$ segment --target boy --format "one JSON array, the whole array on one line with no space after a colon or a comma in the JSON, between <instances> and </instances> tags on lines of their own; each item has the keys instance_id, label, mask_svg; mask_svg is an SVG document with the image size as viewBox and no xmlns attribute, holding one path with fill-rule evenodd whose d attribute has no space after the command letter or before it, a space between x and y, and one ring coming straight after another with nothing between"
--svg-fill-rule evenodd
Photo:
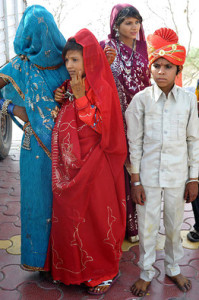
<instances>
[{"instance_id":1,"label":"boy","mask_svg":"<svg viewBox=\"0 0 199 300\"><path fill-rule=\"evenodd\" d=\"M138 230L140 242L140 255L139 266L141 270L140 278L132 286L132 293L140 297L145 295L152 279L156 273L152 265L155 261L155 250L161 214L161 200L163 195L164 203L164 222L166 235L165 248L165 271L167 275L183 292L187 292L191 287L191 282L181 274L178 263L183 255L183 250L181 245L180 230L183 219L184 201L191 202L196 198L198 189L198 173L199 151L198 121L197 104L195 96L183 90L175 85L176 74L180 73L185 60L185 48L177 43L179 39L173 30L165 28L161 28L152 35L148 35L149 51L149 65L155 82L153 86L147 88L136 95L126 111L127 133L131 163L132 199L137 204L138 220Z\"/></svg>"}]
</instances>

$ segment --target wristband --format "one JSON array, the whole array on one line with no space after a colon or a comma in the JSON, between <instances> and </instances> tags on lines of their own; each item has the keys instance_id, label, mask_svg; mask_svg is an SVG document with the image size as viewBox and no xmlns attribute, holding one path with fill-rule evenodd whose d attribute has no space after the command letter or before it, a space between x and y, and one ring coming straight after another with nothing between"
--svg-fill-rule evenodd
<instances>
[{"instance_id":1,"label":"wristband","mask_svg":"<svg viewBox=\"0 0 199 300\"><path fill-rule=\"evenodd\" d=\"M7 110L8 114L12 115L13 117L14 115L13 111L15 106L13 103L12 103L11 102L8 106Z\"/></svg>"},{"instance_id":2,"label":"wristband","mask_svg":"<svg viewBox=\"0 0 199 300\"><path fill-rule=\"evenodd\" d=\"M132 182L133 187L134 186L138 186L141 185L141 182L139 181L137 182Z\"/></svg>"}]
</instances>

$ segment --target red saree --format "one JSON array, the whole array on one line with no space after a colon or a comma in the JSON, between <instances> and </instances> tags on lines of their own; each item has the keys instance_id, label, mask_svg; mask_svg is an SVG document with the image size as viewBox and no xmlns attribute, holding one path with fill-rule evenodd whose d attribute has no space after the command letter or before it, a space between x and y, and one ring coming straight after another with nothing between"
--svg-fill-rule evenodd
<instances>
[{"instance_id":1,"label":"red saree","mask_svg":"<svg viewBox=\"0 0 199 300\"><path fill-rule=\"evenodd\" d=\"M52 227L48 254L45 269L51 271L54 280L59 280L66 284L79 284L91 280L102 281L109 278L118 273L121 254L121 247L125 232L125 215L126 211L125 202L125 191L123 167L126 157L126 143L120 104L112 73L104 53L96 39L90 31L83 29L74 36L76 42L83 46L83 54L86 77L90 90L86 95L90 103L95 103L100 112L102 121L100 134L79 118L76 99L71 102L67 100L62 107L55 124L52 139L52 167L53 201Z\"/></svg>"}]
</instances>

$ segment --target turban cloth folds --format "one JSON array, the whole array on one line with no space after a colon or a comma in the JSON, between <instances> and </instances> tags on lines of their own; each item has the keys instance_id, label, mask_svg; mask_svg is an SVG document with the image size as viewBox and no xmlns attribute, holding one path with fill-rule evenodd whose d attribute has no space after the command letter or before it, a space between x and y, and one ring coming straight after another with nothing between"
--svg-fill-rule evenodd
<instances>
[{"instance_id":1,"label":"turban cloth folds","mask_svg":"<svg viewBox=\"0 0 199 300\"><path fill-rule=\"evenodd\" d=\"M179 44L178 43L178 37L176 33L171 29L167 28L161 28L157 30L152 34L150 34L147 38L148 49L149 61L149 65L151 68L151 64L156 60L161 57L166 59L170 62L176 65L183 65L185 61L186 53L185 47Z\"/></svg>"}]
</instances>

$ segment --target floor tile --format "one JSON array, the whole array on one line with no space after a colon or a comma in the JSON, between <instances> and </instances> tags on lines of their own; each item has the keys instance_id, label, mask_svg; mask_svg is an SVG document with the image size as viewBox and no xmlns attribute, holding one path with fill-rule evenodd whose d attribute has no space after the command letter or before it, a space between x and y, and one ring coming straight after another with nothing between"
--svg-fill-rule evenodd
<instances>
[{"instance_id":1,"label":"floor tile","mask_svg":"<svg viewBox=\"0 0 199 300\"><path fill-rule=\"evenodd\" d=\"M0 162L0 299L5 300L60 300L64 299L75 300L130 300L141 299L133 295L130 290L133 283L139 278L140 270L138 266L139 256L139 247L138 243L130 243L125 240L122 247L123 251L122 257L120 263L121 276L110 289L108 293L102 296L89 295L86 288L82 286L66 286L60 283L54 284L51 277L44 273L23 271L20 267L20 195L19 172L19 157L20 141L18 140L13 142L9 156L5 160ZM187 234L194 224L194 218L191 204L185 204L184 217L181 234L184 251L184 256L180 261L182 273L190 278L192 282L192 290L186 294L182 293L170 279L165 276L164 267L164 260L165 254L163 249L165 241L165 232L163 220L163 213L161 213L161 219L156 249L156 261L154 265L156 272L155 276L150 286L147 295L141 300L198 300L199 282L199 243L192 243L187 240Z\"/></svg>"}]
</instances>

